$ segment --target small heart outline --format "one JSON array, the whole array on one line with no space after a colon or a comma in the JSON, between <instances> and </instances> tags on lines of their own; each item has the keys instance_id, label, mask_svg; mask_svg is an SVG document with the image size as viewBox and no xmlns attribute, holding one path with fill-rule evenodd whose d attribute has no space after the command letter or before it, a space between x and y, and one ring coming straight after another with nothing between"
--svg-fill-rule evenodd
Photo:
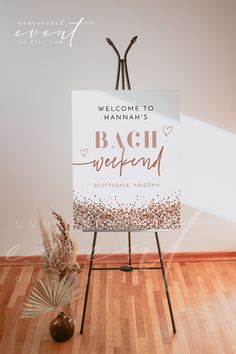
<instances>
[{"instance_id":1,"label":"small heart outline","mask_svg":"<svg viewBox=\"0 0 236 354\"><path fill-rule=\"evenodd\" d=\"M166 137L172 132L174 128L172 127L174 126L168 126L164 125L162 128L163 131Z\"/></svg>"},{"instance_id":2,"label":"small heart outline","mask_svg":"<svg viewBox=\"0 0 236 354\"><path fill-rule=\"evenodd\" d=\"M83 157L86 157L88 152L88 148L83 148L85 149L80 149L80 152Z\"/></svg>"}]
</instances>

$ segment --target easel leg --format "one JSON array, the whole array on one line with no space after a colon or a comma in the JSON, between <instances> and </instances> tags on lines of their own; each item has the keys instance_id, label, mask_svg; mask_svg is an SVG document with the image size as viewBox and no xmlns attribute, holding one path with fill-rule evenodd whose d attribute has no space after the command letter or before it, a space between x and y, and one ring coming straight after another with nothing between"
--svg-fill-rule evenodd
<instances>
[{"instance_id":1,"label":"easel leg","mask_svg":"<svg viewBox=\"0 0 236 354\"><path fill-rule=\"evenodd\" d=\"M83 309L82 322L81 320L80 334L84 333L83 332L84 322L86 314L87 303L89 290L91 274L93 262L93 260L95 249L97 236L97 232L94 232L93 242L92 246L92 250L90 258L89 270L88 273L86 289L84 303Z\"/></svg>"},{"instance_id":2,"label":"easel leg","mask_svg":"<svg viewBox=\"0 0 236 354\"><path fill-rule=\"evenodd\" d=\"M131 232L128 232L128 245L129 251L128 260L128 264L131 265Z\"/></svg>"},{"instance_id":3,"label":"easel leg","mask_svg":"<svg viewBox=\"0 0 236 354\"><path fill-rule=\"evenodd\" d=\"M171 320L172 323L173 333L176 333L176 328L173 314L171 302L169 293L168 286L165 273L162 257L161 249L159 240L157 231L155 234L157 245L160 261L161 268L162 272L163 278L168 304Z\"/></svg>"}]
</instances>

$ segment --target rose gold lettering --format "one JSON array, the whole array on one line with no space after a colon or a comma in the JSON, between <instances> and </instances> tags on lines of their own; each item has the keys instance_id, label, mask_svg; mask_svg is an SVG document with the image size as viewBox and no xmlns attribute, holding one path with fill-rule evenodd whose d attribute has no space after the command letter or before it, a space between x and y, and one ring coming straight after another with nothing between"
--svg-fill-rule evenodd
<instances>
[{"instance_id":1,"label":"rose gold lettering","mask_svg":"<svg viewBox=\"0 0 236 354\"><path fill-rule=\"evenodd\" d=\"M96 131L96 148L104 148L108 146L108 141L106 139L107 136L105 132L103 130L102 132ZM102 147L101 145L102 143Z\"/></svg>"},{"instance_id":2,"label":"rose gold lettering","mask_svg":"<svg viewBox=\"0 0 236 354\"><path fill-rule=\"evenodd\" d=\"M150 131L145 131L144 134L144 147L147 148L151 147L155 148L157 147L156 138L156 131L148 132ZM151 135L151 139L150 138L150 133L152 133ZM150 143L150 139L151 141L151 145Z\"/></svg>"},{"instance_id":3,"label":"rose gold lettering","mask_svg":"<svg viewBox=\"0 0 236 354\"><path fill-rule=\"evenodd\" d=\"M148 158L142 157L138 159L134 158L129 160L125 158L125 148L122 149L121 159L117 161L117 158L115 157L112 159L108 159L110 158L105 159L101 155L100 159L82 163L73 163L73 165L91 165L96 168L96 171L99 172L102 168L103 167L107 167L111 166L112 169L119 167L120 176L124 175L123 174L123 167L127 165L132 165L130 166L135 167L138 165L142 164L142 166L147 168L148 170L153 169L157 167L158 176L162 175L161 174L161 162L164 149L164 146L162 146L156 159L152 162L150 158Z\"/></svg>"},{"instance_id":4,"label":"rose gold lettering","mask_svg":"<svg viewBox=\"0 0 236 354\"><path fill-rule=\"evenodd\" d=\"M130 147L134 148L135 147L139 147L140 145L139 141L138 143L137 141L134 147L133 142L133 136L134 134L137 138L138 136L139 138L140 134L141 133L133 131L129 133L127 137L127 141Z\"/></svg>"}]
</instances>

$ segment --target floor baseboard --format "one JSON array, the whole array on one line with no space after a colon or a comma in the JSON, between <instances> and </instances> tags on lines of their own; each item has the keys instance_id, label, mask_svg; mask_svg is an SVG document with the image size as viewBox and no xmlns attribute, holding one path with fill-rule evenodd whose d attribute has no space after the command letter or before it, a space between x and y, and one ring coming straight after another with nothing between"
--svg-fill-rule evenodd
<instances>
[{"instance_id":1,"label":"floor baseboard","mask_svg":"<svg viewBox=\"0 0 236 354\"><path fill-rule=\"evenodd\" d=\"M168 253L163 253L163 258L164 262L194 262L221 261L232 261L236 260L236 252L230 251L225 251L217 252L190 252ZM18 256L8 257L0 256L0 265L41 265L41 257L38 255L34 255L32 256ZM94 259L94 263L101 264L114 264L119 263L123 264L128 262L128 258L127 254L95 254ZM151 252L153 253L136 253L132 255L132 263L154 263L159 261L158 253ZM86 264L89 263L90 254L82 254L77 257L78 262Z\"/></svg>"}]
</instances>

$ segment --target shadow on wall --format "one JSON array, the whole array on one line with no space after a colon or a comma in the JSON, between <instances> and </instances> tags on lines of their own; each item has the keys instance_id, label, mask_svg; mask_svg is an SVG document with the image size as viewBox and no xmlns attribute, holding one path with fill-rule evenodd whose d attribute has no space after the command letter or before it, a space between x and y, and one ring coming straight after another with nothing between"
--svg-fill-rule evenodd
<instances>
[{"instance_id":1,"label":"shadow on wall","mask_svg":"<svg viewBox=\"0 0 236 354\"><path fill-rule=\"evenodd\" d=\"M232 133L185 115L181 115L181 163L182 201L183 203L190 206L231 221L236 222L236 212L235 208L236 192L236 167L234 161L234 154L236 150L236 135Z\"/></svg>"}]
</instances>

